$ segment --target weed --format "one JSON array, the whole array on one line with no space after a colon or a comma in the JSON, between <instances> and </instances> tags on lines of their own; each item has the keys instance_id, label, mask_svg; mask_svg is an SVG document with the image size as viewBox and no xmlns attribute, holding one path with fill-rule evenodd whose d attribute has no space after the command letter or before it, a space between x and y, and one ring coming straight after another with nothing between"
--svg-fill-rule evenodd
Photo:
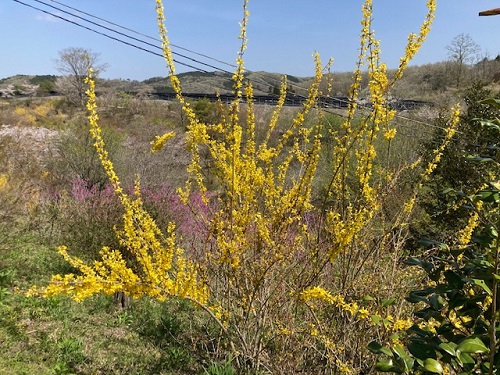
<instances>
[{"instance_id":1,"label":"weed","mask_svg":"<svg viewBox=\"0 0 500 375\"><path fill-rule=\"evenodd\" d=\"M217 363L211 363L209 367L204 371L204 375L235 375L236 371L232 365L230 357L227 361L221 364Z\"/></svg>"}]
</instances>

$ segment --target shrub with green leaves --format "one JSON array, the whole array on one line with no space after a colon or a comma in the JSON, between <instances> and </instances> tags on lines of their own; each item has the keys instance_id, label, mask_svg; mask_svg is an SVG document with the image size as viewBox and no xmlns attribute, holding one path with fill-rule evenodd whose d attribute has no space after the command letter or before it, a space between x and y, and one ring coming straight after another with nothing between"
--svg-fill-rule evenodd
<instances>
[{"instance_id":1,"label":"shrub with green leaves","mask_svg":"<svg viewBox=\"0 0 500 375\"><path fill-rule=\"evenodd\" d=\"M373 341L369 346L370 351L385 357L376 364L378 371L412 374L419 373L496 374L500 368L499 342L498 337L500 333L498 297L500 280L500 245L498 232L500 227L500 188L499 177L500 155L496 140L500 134L500 120L496 118L492 120L472 120L481 128L496 135L483 150L488 150L488 155L474 154L466 156L468 160L481 163L490 182L471 196L450 188L446 191L462 199L467 226L459 231L455 242L451 245L436 241L424 240L424 244L431 247L429 255L408 259L407 265L420 267L428 275L426 288L412 291L406 299L415 306L415 324L407 330L402 342L389 348ZM479 103L500 109L500 100L490 99Z\"/></svg>"},{"instance_id":2,"label":"shrub with green leaves","mask_svg":"<svg viewBox=\"0 0 500 375\"><path fill-rule=\"evenodd\" d=\"M480 122L475 120L479 118L487 119L500 116L500 110L485 100L492 95L491 91L485 88L484 84L477 83L469 87L464 93L463 98L467 108L460 116L460 121L457 129L457 133L443 153L441 161L433 172L421 198L422 206L431 218L427 226L417 228L414 224L414 229L422 235L441 241L448 241L458 229L466 225L466 211L461 209L463 201L461 194L442 194L443 190L451 188L456 190L460 193L471 194L480 189L482 185L488 182L490 178L488 171L492 168L488 163L476 163L468 155L487 157L493 156L497 153L496 144L492 143L498 136L498 132L490 127L481 126ZM434 135L424 146L423 155L425 159L433 159L433 151L445 133L447 115L445 114L435 120L436 131Z\"/></svg>"}]
</instances>

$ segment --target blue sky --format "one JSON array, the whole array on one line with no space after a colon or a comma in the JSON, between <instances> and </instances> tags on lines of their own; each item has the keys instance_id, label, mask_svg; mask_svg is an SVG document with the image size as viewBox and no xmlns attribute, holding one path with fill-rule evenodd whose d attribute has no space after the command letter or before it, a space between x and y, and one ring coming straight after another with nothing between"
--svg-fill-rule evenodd
<instances>
[{"instance_id":1,"label":"blue sky","mask_svg":"<svg viewBox=\"0 0 500 375\"><path fill-rule=\"evenodd\" d=\"M317 50L325 62L331 57L335 59L333 71L352 71L356 61L362 0L250 0L249 7L251 13L248 27L249 47L246 53L246 65L249 70L285 73L298 76L312 76L314 69L312 55ZM81 47L90 49L101 54L101 61L110 64L103 77L143 80L155 76L166 76L166 71L161 58L116 42L10 0L0 0L0 30L2 49L0 56L0 78L21 74L57 74L53 61L60 50L70 47ZM229 63L234 62L238 48L238 23L241 18L242 0L166 0L165 5L169 33L172 43ZM461 33L468 33L486 54L493 58L500 53L500 16L478 17L478 11L500 7L500 0L438 0L437 18L427 41L412 64L417 65L446 60L447 54L446 47L454 37ZM374 30L381 40L382 56L390 67L396 67L403 51L408 32L417 32L426 12L425 0L374 0ZM59 2L151 36L157 36L154 0L58 0ZM58 14L62 13L32 0L19 0L26 3ZM189 53L193 58L231 70L228 66ZM46 3L74 12L50 0L42 0ZM179 65L178 72L193 70ZM83 24L81 20L66 15L66 17Z\"/></svg>"}]
</instances>

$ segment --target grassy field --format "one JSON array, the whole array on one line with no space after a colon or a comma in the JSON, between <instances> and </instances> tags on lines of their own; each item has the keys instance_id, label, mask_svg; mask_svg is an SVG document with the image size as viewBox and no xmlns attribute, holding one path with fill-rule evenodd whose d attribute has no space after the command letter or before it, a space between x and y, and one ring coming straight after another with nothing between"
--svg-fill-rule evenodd
<instances>
[{"instance_id":1,"label":"grassy field","mask_svg":"<svg viewBox=\"0 0 500 375\"><path fill-rule=\"evenodd\" d=\"M83 210L80 204L59 194L71 190L72 178L91 178L97 183L104 178L86 134L84 112L69 108L57 109L60 101L52 99L30 100L3 101L0 110L0 123L7 125L1 129L0 150L2 161L1 179L0 272L0 374L153 374L202 373L215 367L216 356L209 356L210 348L219 345L210 341L212 327L201 313L185 302L173 300L167 303L161 303L147 298L132 302L129 308L125 309L115 302L113 296L98 296L77 304L66 297L40 298L25 297L24 293L32 286L46 284L52 274L72 272L71 268L56 251L58 245L77 234L88 233L69 244L82 256L92 257L106 240L115 238L112 227L121 214L115 210L117 202L106 201L107 206L96 215L89 218L90 206ZM147 184L169 175L181 180L183 175L175 176L175 171L184 167L181 160L172 160L169 155L163 157L173 166L163 174L152 175L150 171L161 162L147 154L152 135L166 125L157 118L171 110L170 105L153 103L143 105L149 110L134 114L135 108L126 107L125 111L121 103L110 103L109 108L122 108L120 113L110 113L108 108L102 115L120 123L108 122L109 144L116 144L116 157L120 158L118 147L133 151L132 156L141 170L128 170L129 180L133 180L134 173L141 172ZM70 211L62 218L62 201ZM127 171L127 162L122 162L120 170ZM106 220L111 220L105 228L100 227ZM61 226L61 219L70 225ZM99 232L91 233L90 226ZM145 134L143 126L150 127Z\"/></svg>"},{"instance_id":2,"label":"grassy field","mask_svg":"<svg viewBox=\"0 0 500 375\"><path fill-rule=\"evenodd\" d=\"M209 348L216 345L209 340L210 325L202 315L185 302L173 300L167 303L160 303L146 298L139 301L133 301L128 309L124 309L113 301L113 296L98 296L77 304L66 297L55 297L47 299L25 297L21 292L36 284L41 285L46 283L51 274L71 271L52 246L43 244L44 240L35 233L26 232L18 235L10 241L8 249L3 249L0 276L0 373L5 374L175 374L183 373L190 374L203 373L210 367Z\"/></svg>"}]
</instances>

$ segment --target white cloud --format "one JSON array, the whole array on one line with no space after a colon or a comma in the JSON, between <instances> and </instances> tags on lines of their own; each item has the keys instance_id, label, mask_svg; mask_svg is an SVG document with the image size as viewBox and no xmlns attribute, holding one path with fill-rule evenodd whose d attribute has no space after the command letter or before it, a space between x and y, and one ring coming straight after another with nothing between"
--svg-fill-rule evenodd
<instances>
[{"instance_id":1,"label":"white cloud","mask_svg":"<svg viewBox=\"0 0 500 375\"><path fill-rule=\"evenodd\" d=\"M39 13L41 14L37 14L35 18L37 21L46 22L59 22L60 20L60 19L51 15L44 13Z\"/></svg>"}]
</instances>

